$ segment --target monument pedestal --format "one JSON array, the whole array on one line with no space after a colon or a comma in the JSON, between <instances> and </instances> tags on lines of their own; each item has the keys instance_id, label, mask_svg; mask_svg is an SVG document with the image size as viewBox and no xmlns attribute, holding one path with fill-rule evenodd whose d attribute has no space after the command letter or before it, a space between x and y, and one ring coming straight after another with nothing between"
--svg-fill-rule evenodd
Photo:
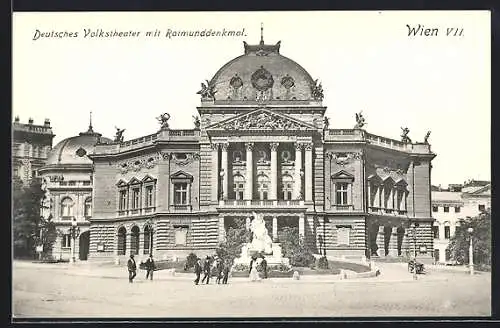
<instances>
[{"instance_id":1,"label":"monument pedestal","mask_svg":"<svg viewBox=\"0 0 500 328\"><path fill-rule=\"evenodd\" d=\"M268 266L273 265L278 265L280 264L289 265L289 259L282 257L282 249L279 243L272 243L272 253L268 254L264 253L265 258ZM261 253L255 250L249 249L249 244L245 244L242 248L242 252L240 257L234 260L234 264L242 264L249 265L253 255Z\"/></svg>"}]
</instances>

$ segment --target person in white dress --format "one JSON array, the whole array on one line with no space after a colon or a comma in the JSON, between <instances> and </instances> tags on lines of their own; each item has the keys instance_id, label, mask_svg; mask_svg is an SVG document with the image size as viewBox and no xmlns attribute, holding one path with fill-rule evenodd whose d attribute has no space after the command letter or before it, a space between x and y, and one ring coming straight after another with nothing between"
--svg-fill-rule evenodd
<instances>
[{"instance_id":1,"label":"person in white dress","mask_svg":"<svg viewBox=\"0 0 500 328\"><path fill-rule=\"evenodd\" d=\"M251 267L249 277L250 281L260 281L261 279L261 278L257 269L259 264L258 259L253 259L251 263Z\"/></svg>"}]
</instances>

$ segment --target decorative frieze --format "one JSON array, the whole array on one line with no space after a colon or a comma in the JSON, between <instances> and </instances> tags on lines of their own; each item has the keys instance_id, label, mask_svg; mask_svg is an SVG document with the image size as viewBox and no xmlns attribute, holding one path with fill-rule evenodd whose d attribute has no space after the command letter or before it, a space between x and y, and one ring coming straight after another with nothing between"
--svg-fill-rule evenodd
<instances>
[{"instance_id":1,"label":"decorative frieze","mask_svg":"<svg viewBox=\"0 0 500 328\"><path fill-rule=\"evenodd\" d=\"M334 162L339 165L343 166L354 161L355 160L360 160L363 156L362 152L326 152L325 155L330 161Z\"/></svg>"},{"instance_id":2,"label":"decorative frieze","mask_svg":"<svg viewBox=\"0 0 500 328\"><path fill-rule=\"evenodd\" d=\"M226 123L221 125L221 128L227 130L298 130L302 130L305 126L281 116L269 112L265 112L261 111L237 118Z\"/></svg>"}]
</instances>

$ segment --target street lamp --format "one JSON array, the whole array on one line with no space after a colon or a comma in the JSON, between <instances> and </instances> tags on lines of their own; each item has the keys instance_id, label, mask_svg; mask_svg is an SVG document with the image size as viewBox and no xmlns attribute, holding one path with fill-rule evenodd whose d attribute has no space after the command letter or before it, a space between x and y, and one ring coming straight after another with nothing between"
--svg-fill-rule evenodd
<instances>
[{"instance_id":1,"label":"street lamp","mask_svg":"<svg viewBox=\"0 0 500 328\"><path fill-rule=\"evenodd\" d=\"M473 242L472 238L473 228L469 226L468 230L470 242L469 247L469 261L470 275L474 275L474 271L473 252Z\"/></svg>"},{"instance_id":2,"label":"street lamp","mask_svg":"<svg viewBox=\"0 0 500 328\"><path fill-rule=\"evenodd\" d=\"M417 257L416 238L416 229L418 226L418 224L416 223L412 223L411 228L412 228L412 232L414 244L414 255L413 274L413 279L416 280L417 280Z\"/></svg>"},{"instance_id":3,"label":"street lamp","mask_svg":"<svg viewBox=\"0 0 500 328\"><path fill-rule=\"evenodd\" d=\"M74 263L75 261L75 251L76 239L79 235L80 233L80 229L77 224L77 222L75 218L74 217L71 223L70 232L72 238L71 251L72 256L71 257L71 262Z\"/></svg>"}]
</instances>

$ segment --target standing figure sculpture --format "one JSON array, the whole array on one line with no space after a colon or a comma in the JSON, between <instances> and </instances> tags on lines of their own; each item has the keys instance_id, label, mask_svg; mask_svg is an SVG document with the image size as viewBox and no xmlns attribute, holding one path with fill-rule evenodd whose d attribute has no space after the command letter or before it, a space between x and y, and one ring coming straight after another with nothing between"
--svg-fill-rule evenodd
<instances>
[{"instance_id":1,"label":"standing figure sculpture","mask_svg":"<svg viewBox=\"0 0 500 328\"><path fill-rule=\"evenodd\" d=\"M168 120L170 119L170 115L167 113L163 113L165 114L162 114L158 117L156 118L159 122L161 126L161 130L168 129L169 127Z\"/></svg>"},{"instance_id":2,"label":"standing figure sculpture","mask_svg":"<svg viewBox=\"0 0 500 328\"><path fill-rule=\"evenodd\" d=\"M253 234L253 238L249 248L249 250L255 251L260 253L271 254L272 252L272 240L269 235L266 227L265 226L265 222L262 215L257 215L254 211L253 214L254 218L250 225L250 229Z\"/></svg>"},{"instance_id":3,"label":"standing figure sculpture","mask_svg":"<svg viewBox=\"0 0 500 328\"><path fill-rule=\"evenodd\" d=\"M123 138L123 134L125 130L126 129L121 129L115 126L115 128L117 131L115 135L115 136L114 142L123 142L124 136Z\"/></svg>"},{"instance_id":4,"label":"standing figure sculpture","mask_svg":"<svg viewBox=\"0 0 500 328\"><path fill-rule=\"evenodd\" d=\"M193 115L192 118L193 116L193 121L195 126L195 130L199 130L200 129L201 121L200 123L200 118L197 116Z\"/></svg>"},{"instance_id":5,"label":"standing figure sculpture","mask_svg":"<svg viewBox=\"0 0 500 328\"><path fill-rule=\"evenodd\" d=\"M358 112L360 113L356 113L356 125L354 127L355 129L359 129L363 127L363 126L367 124L366 122L365 124L365 119L362 114L362 111Z\"/></svg>"},{"instance_id":6,"label":"standing figure sculpture","mask_svg":"<svg viewBox=\"0 0 500 328\"><path fill-rule=\"evenodd\" d=\"M202 98L202 100L205 100L210 99L215 100L215 94L217 91L215 90L213 84L212 86L208 80L206 80L206 85L205 83L201 83L201 90L196 93L199 94L200 94Z\"/></svg>"},{"instance_id":7,"label":"standing figure sculpture","mask_svg":"<svg viewBox=\"0 0 500 328\"><path fill-rule=\"evenodd\" d=\"M325 116L323 120L324 127L322 128L326 130L327 128L328 130L329 124L329 118Z\"/></svg>"},{"instance_id":8,"label":"standing figure sculpture","mask_svg":"<svg viewBox=\"0 0 500 328\"><path fill-rule=\"evenodd\" d=\"M400 140L404 143L410 143L412 142L408 135L410 130L406 127L401 127L402 131L401 137L402 139Z\"/></svg>"},{"instance_id":9,"label":"standing figure sculpture","mask_svg":"<svg viewBox=\"0 0 500 328\"><path fill-rule=\"evenodd\" d=\"M429 144L428 140L431 133L431 131L428 131L425 136L424 138L424 142L425 144Z\"/></svg>"}]
</instances>

